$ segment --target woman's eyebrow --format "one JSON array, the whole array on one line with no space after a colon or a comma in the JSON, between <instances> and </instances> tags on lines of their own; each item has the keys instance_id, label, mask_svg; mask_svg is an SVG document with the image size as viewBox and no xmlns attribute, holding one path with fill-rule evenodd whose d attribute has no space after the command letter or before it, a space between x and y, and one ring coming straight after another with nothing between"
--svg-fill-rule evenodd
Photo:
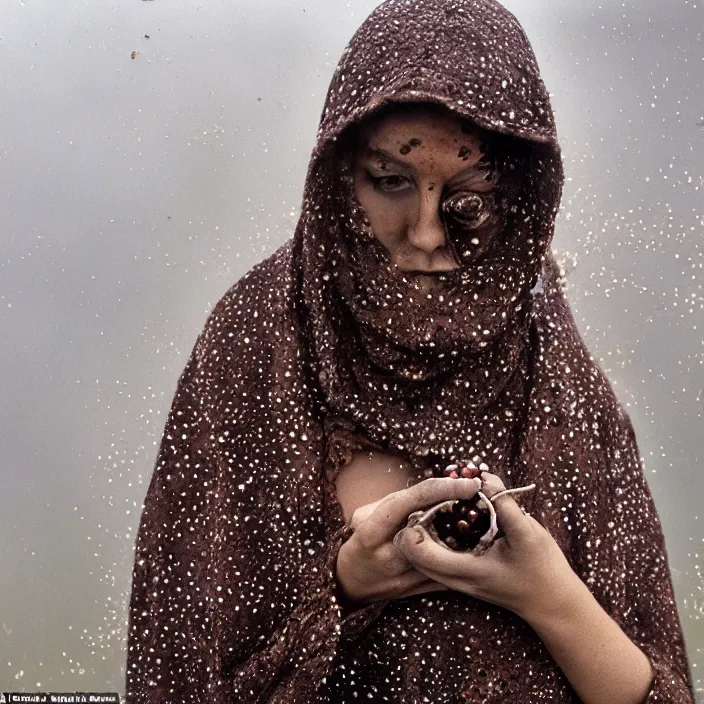
<instances>
[{"instance_id":1,"label":"woman's eyebrow","mask_svg":"<svg viewBox=\"0 0 704 704\"><path fill-rule=\"evenodd\" d=\"M369 145L368 144L365 157L376 157L384 161L392 162L394 165L408 173L415 173L414 167L398 159L392 154L380 148ZM469 177L474 177L483 176L490 168L484 163L480 162L464 169L448 179L447 184L452 185Z\"/></svg>"},{"instance_id":2,"label":"woman's eyebrow","mask_svg":"<svg viewBox=\"0 0 704 704\"><path fill-rule=\"evenodd\" d=\"M365 156L370 157L376 157L383 161L391 162L395 165L407 172L414 172L415 170L412 166L401 161L390 153L382 149L368 145Z\"/></svg>"}]
</instances>

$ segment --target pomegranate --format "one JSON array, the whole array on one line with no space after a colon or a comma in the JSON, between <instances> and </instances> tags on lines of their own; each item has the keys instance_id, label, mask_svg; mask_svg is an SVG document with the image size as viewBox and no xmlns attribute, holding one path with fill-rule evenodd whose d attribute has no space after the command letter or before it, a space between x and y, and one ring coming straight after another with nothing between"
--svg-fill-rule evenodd
<instances>
[{"instance_id":1,"label":"pomegranate","mask_svg":"<svg viewBox=\"0 0 704 704\"><path fill-rule=\"evenodd\" d=\"M503 535L499 526L493 503L500 495L521 493L535 489L535 483L528 486L502 490L489 498L480 490L471 500L452 500L443 502L425 511L417 511L410 515L407 522L408 527L420 525L426 529L432 539L450 549L480 555L488 549L495 539ZM454 478L479 478L484 486L485 481L481 474L488 471L488 466L482 462L478 467L471 461L463 460L447 465L442 472L443 476Z\"/></svg>"}]
</instances>

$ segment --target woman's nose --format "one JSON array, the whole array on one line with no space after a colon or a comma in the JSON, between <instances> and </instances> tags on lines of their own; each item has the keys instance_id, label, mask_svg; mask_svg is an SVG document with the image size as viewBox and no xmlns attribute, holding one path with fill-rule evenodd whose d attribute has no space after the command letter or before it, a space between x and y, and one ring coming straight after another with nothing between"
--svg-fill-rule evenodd
<instances>
[{"instance_id":1,"label":"woman's nose","mask_svg":"<svg viewBox=\"0 0 704 704\"><path fill-rule=\"evenodd\" d=\"M448 241L446 230L440 214L439 199L425 196L420 203L415 221L411 223L407 231L407 242L415 249L422 251L428 258L428 262L431 266L445 269L456 268L457 264L454 259L451 246Z\"/></svg>"}]
</instances>

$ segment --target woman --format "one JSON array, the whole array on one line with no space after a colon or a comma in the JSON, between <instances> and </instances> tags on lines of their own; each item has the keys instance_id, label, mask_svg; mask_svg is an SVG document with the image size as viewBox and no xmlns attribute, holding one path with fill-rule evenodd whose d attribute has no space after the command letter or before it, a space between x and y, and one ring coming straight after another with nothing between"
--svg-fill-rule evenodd
<instances>
[{"instance_id":1,"label":"woman","mask_svg":"<svg viewBox=\"0 0 704 704\"><path fill-rule=\"evenodd\" d=\"M623 702L693 702L691 685L660 524L645 480L631 423L576 331L549 248L564 178L552 111L530 45L515 18L493 0L387 0L367 19L349 44L332 79L307 177L301 217L293 239L236 283L214 308L180 379L145 502L137 542L129 622L127 702L140 702ZM406 527L409 515L442 502L534 483L535 491L520 495L526 514L509 494L494 499L502 532L482 556L443 548L421 526ZM461 457L489 467L480 479L439 477L446 464Z\"/></svg>"}]
</instances>

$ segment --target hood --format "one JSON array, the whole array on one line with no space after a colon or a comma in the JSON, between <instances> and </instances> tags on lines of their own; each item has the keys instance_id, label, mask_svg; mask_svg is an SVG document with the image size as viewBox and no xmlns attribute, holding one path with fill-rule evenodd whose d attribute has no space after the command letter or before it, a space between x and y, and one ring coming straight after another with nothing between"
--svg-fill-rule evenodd
<instances>
[{"instance_id":1,"label":"hood","mask_svg":"<svg viewBox=\"0 0 704 704\"><path fill-rule=\"evenodd\" d=\"M346 48L331 80L308 170L300 219L294 237L292 254L303 339L314 376L329 409L363 424L370 432L400 424L398 419L450 394L456 404L472 405L478 413L495 403L526 369L533 295L548 254L563 185L563 172L553 113L530 43L515 17L494 0L386 0L364 22ZM444 276L444 295L420 296L416 284L391 263L389 254L375 238L354 191L349 161L345 156L345 136L372 114L392 104L434 103L494 134L507 145L505 166L519 185L504 194L500 205L505 218L499 244L477 267L468 262Z\"/></svg>"},{"instance_id":2,"label":"hood","mask_svg":"<svg viewBox=\"0 0 704 704\"><path fill-rule=\"evenodd\" d=\"M559 150L555 123L548 93L541 79L535 55L522 27L512 13L494 0L388 0L375 9L354 35L341 57L330 84L318 131L314 155L319 154L350 125L361 120L388 102L435 102L472 121L481 128L520 138Z\"/></svg>"}]
</instances>

